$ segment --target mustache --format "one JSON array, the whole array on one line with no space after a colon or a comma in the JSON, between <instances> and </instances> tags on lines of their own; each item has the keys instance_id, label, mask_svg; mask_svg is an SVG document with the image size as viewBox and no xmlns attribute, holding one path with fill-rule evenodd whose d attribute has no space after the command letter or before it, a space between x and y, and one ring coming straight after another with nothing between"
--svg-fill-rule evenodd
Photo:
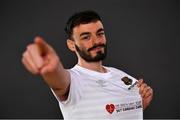
<instances>
[{"instance_id":1,"label":"mustache","mask_svg":"<svg viewBox=\"0 0 180 120\"><path fill-rule=\"evenodd\" d=\"M96 43L95 45L87 50L88 52L98 47L102 47L105 48L107 46L104 44L99 44L97 45Z\"/></svg>"}]
</instances>

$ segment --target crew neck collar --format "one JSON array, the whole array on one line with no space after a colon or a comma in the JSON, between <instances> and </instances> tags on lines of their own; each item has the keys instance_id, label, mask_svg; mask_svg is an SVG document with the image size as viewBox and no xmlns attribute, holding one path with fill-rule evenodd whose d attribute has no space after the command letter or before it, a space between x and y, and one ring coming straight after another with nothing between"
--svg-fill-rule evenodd
<instances>
[{"instance_id":1,"label":"crew neck collar","mask_svg":"<svg viewBox=\"0 0 180 120\"><path fill-rule=\"evenodd\" d=\"M105 66L102 66L108 71L104 73L103 73L96 71L88 69L77 64L74 66L74 69L80 70L82 72L89 75L93 76L97 75L95 76L106 77L107 75L107 78L110 74L111 73L109 68Z\"/></svg>"}]
</instances>

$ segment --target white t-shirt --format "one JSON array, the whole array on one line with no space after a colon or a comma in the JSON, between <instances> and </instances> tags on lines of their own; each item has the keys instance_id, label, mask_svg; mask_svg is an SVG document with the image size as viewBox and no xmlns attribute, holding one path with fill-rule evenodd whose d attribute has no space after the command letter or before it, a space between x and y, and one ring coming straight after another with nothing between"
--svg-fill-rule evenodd
<instances>
[{"instance_id":1,"label":"white t-shirt","mask_svg":"<svg viewBox=\"0 0 180 120\"><path fill-rule=\"evenodd\" d=\"M71 78L70 89L68 98L66 101L62 101L58 100L63 116L65 120L88 120L111 119L115 120L124 119L143 119L143 115L142 100L141 96L140 96L138 87L136 85L132 86L137 80L124 72L114 68L110 67L104 67L107 69L107 73L102 73L87 69L82 67L76 64L73 68L68 70L70 72ZM127 85L122 81L123 77L127 77L133 80L131 85ZM131 86L133 88L131 89L127 89ZM54 94L56 97L58 99L56 95Z\"/></svg>"}]
</instances>

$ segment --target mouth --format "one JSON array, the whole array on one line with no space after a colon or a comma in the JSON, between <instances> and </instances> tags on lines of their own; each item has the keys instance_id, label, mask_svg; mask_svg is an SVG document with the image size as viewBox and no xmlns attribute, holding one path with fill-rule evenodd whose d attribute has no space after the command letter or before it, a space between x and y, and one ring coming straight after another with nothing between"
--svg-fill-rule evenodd
<instances>
[{"instance_id":1,"label":"mouth","mask_svg":"<svg viewBox=\"0 0 180 120\"><path fill-rule=\"evenodd\" d=\"M96 51L97 52L101 50L103 50L101 49L105 47L99 47L101 46L97 47L93 49L92 50L92 51Z\"/></svg>"},{"instance_id":2,"label":"mouth","mask_svg":"<svg viewBox=\"0 0 180 120\"><path fill-rule=\"evenodd\" d=\"M87 50L89 51L87 52L92 51L96 51L103 50L101 49L105 47L105 45L97 45L99 46L95 46Z\"/></svg>"}]
</instances>

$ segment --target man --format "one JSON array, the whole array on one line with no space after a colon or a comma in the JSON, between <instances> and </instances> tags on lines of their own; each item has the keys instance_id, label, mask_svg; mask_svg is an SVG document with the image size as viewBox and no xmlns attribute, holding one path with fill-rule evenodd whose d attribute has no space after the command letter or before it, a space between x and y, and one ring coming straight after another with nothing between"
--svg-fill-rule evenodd
<instances>
[{"instance_id":1,"label":"man","mask_svg":"<svg viewBox=\"0 0 180 120\"><path fill-rule=\"evenodd\" d=\"M150 103L152 99L153 95L152 89L148 85L144 83L142 79L137 80L124 72L115 68L103 66L102 61L106 56L107 47L106 46L106 39L104 30L101 18L96 12L90 11L84 11L74 14L68 21L65 30L68 36L67 43L68 48L72 51L76 53L78 59L78 63L71 69L65 69L62 64L59 58L53 48L40 37L36 37L33 43L27 46L27 50L23 54L22 62L28 70L32 73L41 75L49 87L51 88L59 103L64 119L122 119L143 119L143 111Z\"/></svg>"}]
</instances>

